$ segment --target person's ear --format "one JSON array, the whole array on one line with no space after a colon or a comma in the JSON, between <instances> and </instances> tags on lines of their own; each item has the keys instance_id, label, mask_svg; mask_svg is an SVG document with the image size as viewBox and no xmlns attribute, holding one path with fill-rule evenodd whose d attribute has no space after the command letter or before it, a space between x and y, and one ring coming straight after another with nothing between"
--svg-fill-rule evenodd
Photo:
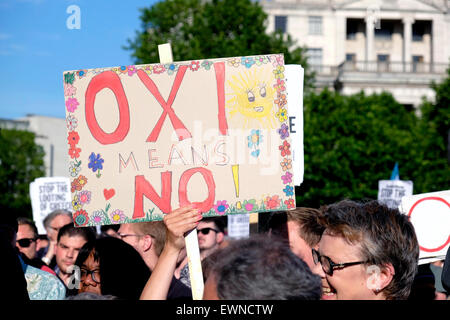
<instances>
[{"instance_id":1,"label":"person's ear","mask_svg":"<svg viewBox=\"0 0 450 320\"><path fill-rule=\"evenodd\" d=\"M218 232L216 235L216 242L220 244L221 243L222 243L224 239L224 235L225 236L223 232Z\"/></svg>"},{"instance_id":2,"label":"person's ear","mask_svg":"<svg viewBox=\"0 0 450 320\"><path fill-rule=\"evenodd\" d=\"M142 238L142 248L144 252L149 251L153 244L153 238L149 235L144 235Z\"/></svg>"},{"instance_id":3,"label":"person's ear","mask_svg":"<svg viewBox=\"0 0 450 320\"><path fill-rule=\"evenodd\" d=\"M378 294L392 282L393 277L395 274L395 270L392 264L390 263L380 266L369 266L367 270L368 274L371 274L367 281L368 288L373 290L375 294Z\"/></svg>"}]
</instances>

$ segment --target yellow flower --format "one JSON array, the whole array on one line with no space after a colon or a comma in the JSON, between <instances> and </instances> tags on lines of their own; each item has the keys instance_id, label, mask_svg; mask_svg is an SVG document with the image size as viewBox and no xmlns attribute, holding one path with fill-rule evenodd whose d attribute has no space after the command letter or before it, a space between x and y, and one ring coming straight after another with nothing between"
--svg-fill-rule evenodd
<instances>
[{"instance_id":1,"label":"yellow flower","mask_svg":"<svg viewBox=\"0 0 450 320\"><path fill-rule=\"evenodd\" d=\"M236 208L240 210L241 208L242 210L242 205L240 201L239 200L236 204Z\"/></svg>"},{"instance_id":2,"label":"yellow flower","mask_svg":"<svg viewBox=\"0 0 450 320\"><path fill-rule=\"evenodd\" d=\"M286 121L288 117L287 112L285 108L281 108L276 114L276 115L278 118L280 122L282 122Z\"/></svg>"},{"instance_id":3,"label":"yellow flower","mask_svg":"<svg viewBox=\"0 0 450 320\"><path fill-rule=\"evenodd\" d=\"M284 78L284 73L283 73L285 69L284 70L284 66L282 66L278 65L276 69L272 72L275 74L275 78L282 79Z\"/></svg>"},{"instance_id":4,"label":"yellow flower","mask_svg":"<svg viewBox=\"0 0 450 320\"><path fill-rule=\"evenodd\" d=\"M81 204L78 199L78 197L75 197L72 201L72 203L73 211L77 211L81 209Z\"/></svg>"}]
</instances>

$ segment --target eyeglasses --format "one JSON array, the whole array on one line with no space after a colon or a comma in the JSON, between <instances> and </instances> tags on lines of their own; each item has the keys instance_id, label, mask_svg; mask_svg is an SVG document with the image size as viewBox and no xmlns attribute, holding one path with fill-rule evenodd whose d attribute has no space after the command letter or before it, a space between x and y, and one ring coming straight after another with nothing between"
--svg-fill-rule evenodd
<instances>
[{"instance_id":1,"label":"eyeglasses","mask_svg":"<svg viewBox=\"0 0 450 320\"><path fill-rule=\"evenodd\" d=\"M99 284L100 282L100 273L99 269L92 270L88 270L83 268L81 268L80 276L80 280L85 281L82 279L86 279L88 275L91 275L92 280L96 283Z\"/></svg>"},{"instance_id":2,"label":"eyeglasses","mask_svg":"<svg viewBox=\"0 0 450 320\"><path fill-rule=\"evenodd\" d=\"M328 275L331 276L333 275L333 270L337 269L341 269L346 267L349 266L361 264L365 263L367 261L363 261L344 263L334 263L330 258L326 256L320 255L320 253L314 249L312 249L312 255L314 263L316 264L320 262L322 266L323 271Z\"/></svg>"},{"instance_id":3,"label":"eyeglasses","mask_svg":"<svg viewBox=\"0 0 450 320\"><path fill-rule=\"evenodd\" d=\"M26 248L30 246L32 242L36 241L36 238L23 238L21 239L16 241L19 245L21 247Z\"/></svg>"},{"instance_id":4,"label":"eyeglasses","mask_svg":"<svg viewBox=\"0 0 450 320\"><path fill-rule=\"evenodd\" d=\"M219 231L212 228L206 227L208 228L198 229L197 231L203 234L204 235L210 234L209 233L210 231L214 231L214 232L218 233Z\"/></svg>"},{"instance_id":5,"label":"eyeglasses","mask_svg":"<svg viewBox=\"0 0 450 320\"><path fill-rule=\"evenodd\" d=\"M141 237L145 235L133 234L127 234L117 233L118 237L123 240L125 238L130 236Z\"/></svg>"}]
</instances>

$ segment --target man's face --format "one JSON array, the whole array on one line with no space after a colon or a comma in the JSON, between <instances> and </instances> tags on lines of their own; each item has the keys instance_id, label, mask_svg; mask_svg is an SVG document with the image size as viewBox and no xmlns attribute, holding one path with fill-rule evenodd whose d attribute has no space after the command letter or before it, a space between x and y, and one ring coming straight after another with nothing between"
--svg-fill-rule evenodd
<instances>
[{"instance_id":1,"label":"man's face","mask_svg":"<svg viewBox=\"0 0 450 320\"><path fill-rule=\"evenodd\" d=\"M308 244L300 235L300 226L298 222L292 221L288 221L287 223L289 242L290 247L292 252L306 262L308 266L312 269L314 265L312 258L312 253L311 248Z\"/></svg>"},{"instance_id":2,"label":"man's face","mask_svg":"<svg viewBox=\"0 0 450 320\"><path fill-rule=\"evenodd\" d=\"M71 266L74 265L79 252L82 247L87 241L83 237L79 236L73 236L63 235L57 244L55 254L57 264L60 270L64 273L68 273L67 269Z\"/></svg>"},{"instance_id":3,"label":"man's face","mask_svg":"<svg viewBox=\"0 0 450 320\"><path fill-rule=\"evenodd\" d=\"M218 233L219 233L216 227L214 222L203 222L201 220L197 227L198 237L199 248L200 250L204 250L214 248L214 247L219 245L218 240ZM208 231L208 232L209 233L205 234L202 232L205 232Z\"/></svg>"},{"instance_id":4,"label":"man's face","mask_svg":"<svg viewBox=\"0 0 450 320\"><path fill-rule=\"evenodd\" d=\"M18 226L18 230L16 238L16 246L22 254L23 253L27 258L31 259L35 258L36 254L36 245L37 247L36 241L37 241L35 237L36 236L30 226L26 224L23 224ZM22 241L26 243L21 246ZM23 240L21 241L18 240Z\"/></svg>"},{"instance_id":5,"label":"man's face","mask_svg":"<svg viewBox=\"0 0 450 320\"><path fill-rule=\"evenodd\" d=\"M61 228L67 224L71 223L72 221L70 217L66 215L57 215L51 222L49 228L47 228L47 233L49 240L54 242L57 240L57 236L60 228Z\"/></svg>"},{"instance_id":6,"label":"man's face","mask_svg":"<svg viewBox=\"0 0 450 320\"><path fill-rule=\"evenodd\" d=\"M134 248L140 253L141 253L140 246L140 241L141 237L134 229L133 224L121 224L121 225L118 231L119 238L130 245Z\"/></svg>"}]
</instances>

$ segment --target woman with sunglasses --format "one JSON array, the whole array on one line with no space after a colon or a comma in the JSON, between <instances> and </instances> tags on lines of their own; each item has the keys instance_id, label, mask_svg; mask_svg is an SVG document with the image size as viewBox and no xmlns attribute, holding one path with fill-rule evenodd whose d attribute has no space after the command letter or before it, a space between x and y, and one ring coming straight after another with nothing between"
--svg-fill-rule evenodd
<instances>
[{"instance_id":1,"label":"woman with sunglasses","mask_svg":"<svg viewBox=\"0 0 450 320\"><path fill-rule=\"evenodd\" d=\"M147 266L139 254L133 247L121 240L113 237L105 237L85 244L79 252L75 265L80 268L80 285L78 293L89 292L100 295L110 295L125 300L138 300L145 285L150 276L150 272Z\"/></svg>"},{"instance_id":2,"label":"woman with sunglasses","mask_svg":"<svg viewBox=\"0 0 450 320\"><path fill-rule=\"evenodd\" d=\"M406 215L401 214L397 209L391 209L375 201L360 203L348 200L343 201L321 208L324 216L320 219L325 228L317 250L312 250L314 263L321 264L322 270L319 275L322 277L323 299L352 300L386 300L407 299L417 270L419 251L419 247L413 226Z\"/></svg>"}]
</instances>

